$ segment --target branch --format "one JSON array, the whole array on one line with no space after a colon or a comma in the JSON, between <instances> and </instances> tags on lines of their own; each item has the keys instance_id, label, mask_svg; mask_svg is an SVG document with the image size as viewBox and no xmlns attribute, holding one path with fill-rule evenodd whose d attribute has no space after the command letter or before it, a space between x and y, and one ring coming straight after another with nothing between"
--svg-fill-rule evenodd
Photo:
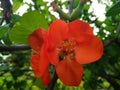
<instances>
[{"instance_id":1,"label":"branch","mask_svg":"<svg viewBox=\"0 0 120 90\"><path fill-rule=\"evenodd\" d=\"M120 21L119 24L117 28L115 37L118 37L120 33Z\"/></svg>"},{"instance_id":2,"label":"branch","mask_svg":"<svg viewBox=\"0 0 120 90\"><path fill-rule=\"evenodd\" d=\"M104 44L104 47L108 46L112 43L118 41L118 37L120 33L120 21L119 24L116 30L116 33L114 38L109 40L108 42Z\"/></svg>"},{"instance_id":3,"label":"branch","mask_svg":"<svg viewBox=\"0 0 120 90\"><path fill-rule=\"evenodd\" d=\"M31 49L30 46L26 45L17 45L7 46L3 45L1 46L0 47L0 52L4 52L7 51L9 52L14 51L27 50Z\"/></svg>"},{"instance_id":4,"label":"branch","mask_svg":"<svg viewBox=\"0 0 120 90\"><path fill-rule=\"evenodd\" d=\"M107 43L104 44L104 47L110 46L109 45L117 40L117 38L112 38L114 39L110 39Z\"/></svg>"},{"instance_id":5,"label":"branch","mask_svg":"<svg viewBox=\"0 0 120 90\"><path fill-rule=\"evenodd\" d=\"M88 2L91 2L91 0L82 0L80 1L84 4Z\"/></svg>"},{"instance_id":6,"label":"branch","mask_svg":"<svg viewBox=\"0 0 120 90\"><path fill-rule=\"evenodd\" d=\"M73 10L73 0L69 0L68 2L69 14L70 16Z\"/></svg>"},{"instance_id":7,"label":"branch","mask_svg":"<svg viewBox=\"0 0 120 90\"><path fill-rule=\"evenodd\" d=\"M11 17L12 13L12 6L9 0L0 0L1 2L1 8L3 8L2 15L2 19L0 23L1 26L3 22L5 20L8 25L10 22Z\"/></svg>"}]
</instances>

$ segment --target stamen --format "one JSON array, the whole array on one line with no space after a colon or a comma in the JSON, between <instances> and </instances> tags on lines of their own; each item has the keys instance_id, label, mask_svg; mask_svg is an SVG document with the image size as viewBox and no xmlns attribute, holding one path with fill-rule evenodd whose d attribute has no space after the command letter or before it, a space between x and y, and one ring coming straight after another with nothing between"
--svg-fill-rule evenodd
<instances>
[{"instance_id":1,"label":"stamen","mask_svg":"<svg viewBox=\"0 0 120 90\"><path fill-rule=\"evenodd\" d=\"M75 54L73 53L71 53L69 57L70 57L71 61L72 60L75 58Z\"/></svg>"},{"instance_id":2,"label":"stamen","mask_svg":"<svg viewBox=\"0 0 120 90\"><path fill-rule=\"evenodd\" d=\"M68 40L64 40L60 45L59 47L58 45L59 53L59 59L62 60L67 56L69 56L69 57L71 60L74 59L75 55L74 51L76 44L75 40L74 39L70 39Z\"/></svg>"}]
</instances>

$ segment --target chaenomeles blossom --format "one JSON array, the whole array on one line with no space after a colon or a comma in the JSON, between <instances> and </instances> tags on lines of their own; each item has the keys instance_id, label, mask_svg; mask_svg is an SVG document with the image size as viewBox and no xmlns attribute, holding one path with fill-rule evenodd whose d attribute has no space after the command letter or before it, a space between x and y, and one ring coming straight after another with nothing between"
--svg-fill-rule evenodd
<instances>
[{"instance_id":1,"label":"chaenomeles blossom","mask_svg":"<svg viewBox=\"0 0 120 90\"><path fill-rule=\"evenodd\" d=\"M46 54L47 46L47 36L48 36L46 31L44 29L40 28L36 30L31 34L30 34L28 38L28 42L33 51L33 53L30 59L30 65L32 68L36 77L39 78L43 79L42 80L42 85L48 85L48 84L50 81L50 75L48 69L50 63L48 59L47 58L47 52Z\"/></svg>"},{"instance_id":2,"label":"chaenomeles blossom","mask_svg":"<svg viewBox=\"0 0 120 90\"><path fill-rule=\"evenodd\" d=\"M103 45L101 40L93 34L93 31L91 27L87 23L80 20L76 20L69 23L67 23L62 20L55 20L50 26L48 32L41 28L36 30L30 35L29 36L28 40L30 45L33 50L34 53L33 54L31 57L30 63L36 77L41 77L42 79L42 83L45 85L47 85L50 81L49 73L48 68L50 63L54 65L55 66L57 75L60 80L66 85L71 86L75 86L79 85L82 79L83 71L84 71L82 65L82 64L86 64L97 61L102 55L103 53Z\"/></svg>"},{"instance_id":3,"label":"chaenomeles blossom","mask_svg":"<svg viewBox=\"0 0 120 90\"><path fill-rule=\"evenodd\" d=\"M56 72L59 79L66 85L71 86L75 86L79 85L82 79L83 71L84 71L82 65L82 64L86 64L94 62L101 58L101 57L103 53L103 44L101 40L93 34L93 31L89 24L85 22L80 20L76 20L69 23L67 23L62 20L55 20L50 26L48 32L49 43L50 42L51 42L49 46L49 51L48 49L50 63L56 66Z\"/></svg>"}]
</instances>

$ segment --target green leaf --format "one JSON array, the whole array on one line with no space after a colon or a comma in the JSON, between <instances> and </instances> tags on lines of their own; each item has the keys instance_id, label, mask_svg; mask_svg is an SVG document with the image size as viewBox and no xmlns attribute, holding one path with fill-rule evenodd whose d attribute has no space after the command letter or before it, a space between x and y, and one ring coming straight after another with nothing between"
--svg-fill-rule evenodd
<instances>
[{"instance_id":1,"label":"green leaf","mask_svg":"<svg viewBox=\"0 0 120 90\"><path fill-rule=\"evenodd\" d=\"M0 56L0 60L3 60L3 57Z\"/></svg>"},{"instance_id":2,"label":"green leaf","mask_svg":"<svg viewBox=\"0 0 120 90\"><path fill-rule=\"evenodd\" d=\"M33 85L32 88L32 90L42 90L40 89L36 86Z\"/></svg>"},{"instance_id":3,"label":"green leaf","mask_svg":"<svg viewBox=\"0 0 120 90\"><path fill-rule=\"evenodd\" d=\"M27 44L28 43L28 39L27 41L28 37L29 33L30 34L35 30L40 27L47 29L48 28L48 24L43 14L41 14L37 11L32 11L30 12L29 12L23 15L18 23L16 23L16 24L13 28L10 33L10 37L11 41L15 42L16 43Z\"/></svg>"},{"instance_id":4,"label":"green leaf","mask_svg":"<svg viewBox=\"0 0 120 90\"><path fill-rule=\"evenodd\" d=\"M8 66L6 65L1 65L0 68L0 72L8 69Z\"/></svg>"},{"instance_id":5,"label":"green leaf","mask_svg":"<svg viewBox=\"0 0 120 90\"><path fill-rule=\"evenodd\" d=\"M11 18L11 23L14 24L20 20L20 16L16 14L13 14Z\"/></svg>"},{"instance_id":6,"label":"green leaf","mask_svg":"<svg viewBox=\"0 0 120 90\"><path fill-rule=\"evenodd\" d=\"M111 16L118 15L120 12L120 0L118 1L116 2L118 3L116 3L108 10L106 14L107 16Z\"/></svg>"},{"instance_id":7,"label":"green leaf","mask_svg":"<svg viewBox=\"0 0 120 90\"><path fill-rule=\"evenodd\" d=\"M2 38L5 45L11 45L12 44L10 39L9 36L8 32L4 34L3 38Z\"/></svg>"},{"instance_id":8,"label":"green leaf","mask_svg":"<svg viewBox=\"0 0 120 90\"><path fill-rule=\"evenodd\" d=\"M41 81L42 81L41 78L38 78L34 81L36 82L32 82L35 84L32 85L37 87L35 88L40 88L41 90L45 90L46 86L42 86Z\"/></svg>"},{"instance_id":9,"label":"green leaf","mask_svg":"<svg viewBox=\"0 0 120 90\"><path fill-rule=\"evenodd\" d=\"M1 39L8 30L8 27L4 26L0 26L0 37Z\"/></svg>"},{"instance_id":10,"label":"green leaf","mask_svg":"<svg viewBox=\"0 0 120 90\"><path fill-rule=\"evenodd\" d=\"M39 5L44 5L46 3L42 0L36 0L36 4Z\"/></svg>"},{"instance_id":11,"label":"green leaf","mask_svg":"<svg viewBox=\"0 0 120 90\"><path fill-rule=\"evenodd\" d=\"M11 41L10 41L8 33L9 33L9 26L5 25L6 26L0 26L0 37L2 41L3 39L4 44L9 45L11 44Z\"/></svg>"},{"instance_id":12,"label":"green leaf","mask_svg":"<svg viewBox=\"0 0 120 90\"><path fill-rule=\"evenodd\" d=\"M21 5L23 3L19 0L12 0L13 2L13 7L12 5L13 9L12 7L13 11L13 12L17 11Z\"/></svg>"},{"instance_id":13,"label":"green leaf","mask_svg":"<svg viewBox=\"0 0 120 90\"><path fill-rule=\"evenodd\" d=\"M110 87L110 83L106 81L105 82L104 80L103 85L105 88L109 88Z\"/></svg>"},{"instance_id":14,"label":"green leaf","mask_svg":"<svg viewBox=\"0 0 120 90\"><path fill-rule=\"evenodd\" d=\"M91 75L91 71L87 69L83 72L85 73L84 77L86 80L90 80Z\"/></svg>"},{"instance_id":15,"label":"green leaf","mask_svg":"<svg viewBox=\"0 0 120 90\"><path fill-rule=\"evenodd\" d=\"M79 4L80 0L73 0L73 9L75 9L78 4Z\"/></svg>"}]
</instances>

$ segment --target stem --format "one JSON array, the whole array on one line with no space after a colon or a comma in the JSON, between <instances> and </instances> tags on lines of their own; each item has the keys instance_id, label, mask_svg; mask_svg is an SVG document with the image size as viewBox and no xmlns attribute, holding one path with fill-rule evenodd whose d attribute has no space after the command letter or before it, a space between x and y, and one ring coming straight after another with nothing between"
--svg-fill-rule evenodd
<instances>
[{"instance_id":1,"label":"stem","mask_svg":"<svg viewBox=\"0 0 120 90\"><path fill-rule=\"evenodd\" d=\"M77 19L81 17L83 8L85 4L86 3L84 3L80 1L78 4L78 5L71 14L70 18L71 20L70 21L76 20Z\"/></svg>"},{"instance_id":2,"label":"stem","mask_svg":"<svg viewBox=\"0 0 120 90\"><path fill-rule=\"evenodd\" d=\"M56 82L58 78L57 73L56 75L56 71L55 71L52 79L49 85L48 86L47 90L54 90L54 87Z\"/></svg>"}]
</instances>

